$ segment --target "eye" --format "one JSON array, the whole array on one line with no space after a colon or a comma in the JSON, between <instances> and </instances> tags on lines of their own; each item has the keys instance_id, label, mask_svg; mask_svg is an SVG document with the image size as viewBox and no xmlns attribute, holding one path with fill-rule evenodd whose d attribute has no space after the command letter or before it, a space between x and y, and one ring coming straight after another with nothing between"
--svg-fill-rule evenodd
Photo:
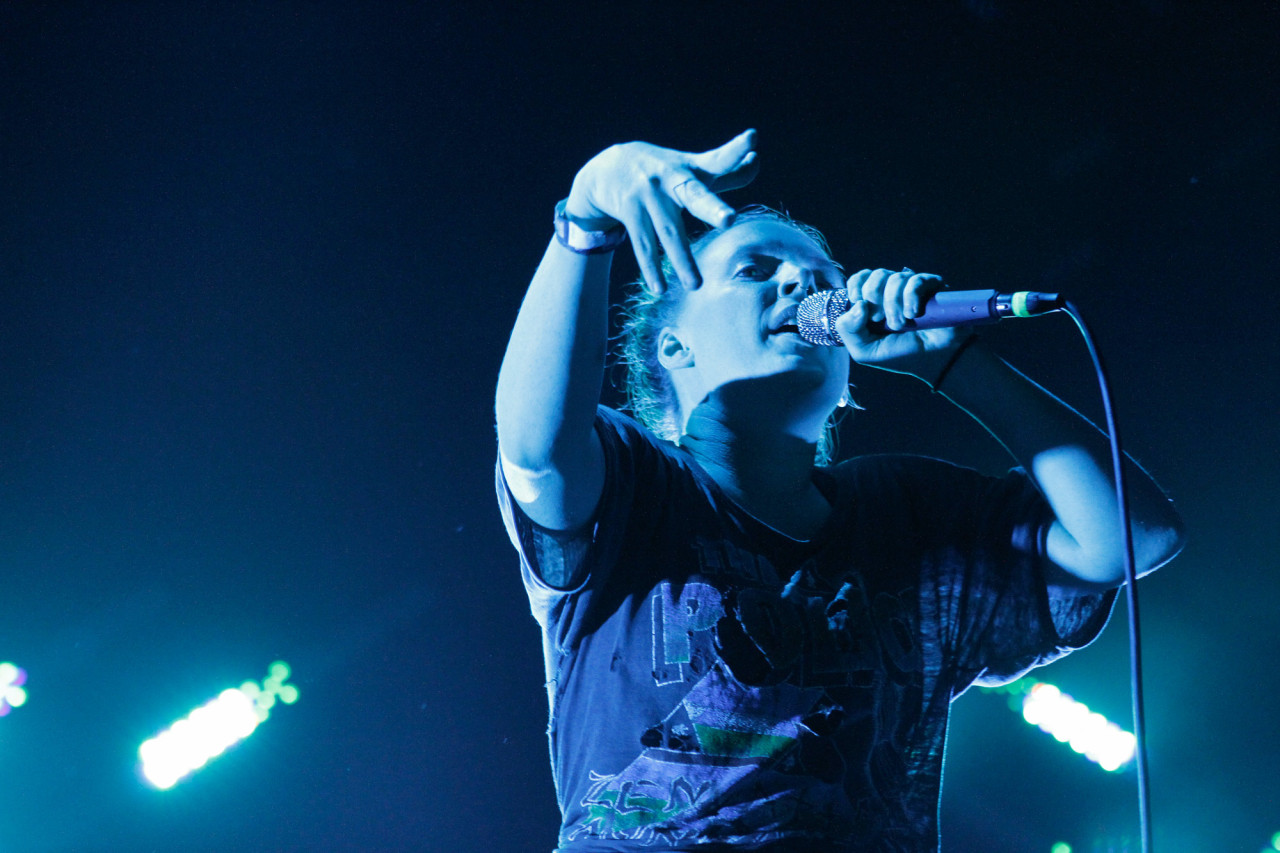
<instances>
[{"instance_id":1,"label":"eye","mask_svg":"<svg viewBox=\"0 0 1280 853\"><path fill-rule=\"evenodd\" d=\"M759 262L751 262L740 265L735 271L734 276L737 278L754 281L759 281L766 280L773 274L773 267Z\"/></svg>"}]
</instances>

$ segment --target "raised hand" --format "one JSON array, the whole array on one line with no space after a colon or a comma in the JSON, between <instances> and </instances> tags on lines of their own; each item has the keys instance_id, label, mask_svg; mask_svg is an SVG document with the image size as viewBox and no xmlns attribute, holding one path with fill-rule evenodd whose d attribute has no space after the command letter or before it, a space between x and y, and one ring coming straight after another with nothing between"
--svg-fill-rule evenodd
<instances>
[{"instance_id":1,"label":"raised hand","mask_svg":"<svg viewBox=\"0 0 1280 853\"><path fill-rule=\"evenodd\" d=\"M682 152L642 142L632 142L612 146L591 159L577 174L565 207L566 215L584 227L600 231L619 221L627 228L644 281L656 292L662 291L661 254L665 250L681 282L690 287L700 286L700 277L690 249L681 214L682 208L712 227L722 227L731 220L735 210L715 194L747 185L758 171L754 130L747 130L718 148L699 153Z\"/></svg>"}]
</instances>

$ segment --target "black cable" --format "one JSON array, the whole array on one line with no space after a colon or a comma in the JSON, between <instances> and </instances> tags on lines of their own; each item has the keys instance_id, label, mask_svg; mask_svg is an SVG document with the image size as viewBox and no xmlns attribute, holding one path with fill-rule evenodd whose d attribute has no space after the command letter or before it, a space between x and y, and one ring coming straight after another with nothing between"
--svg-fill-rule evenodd
<instances>
[{"instance_id":1,"label":"black cable","mask_svg":"<svg viewBox=\"0 0 1280 853\"><path fill-rule=\"evenodd\" d=\"M1124 564L1129 623L1130 672L1134 734L1136 739L1134 760L1136 766L1142 853L1151 853L1151 826L1141 656L1138 604L1136 586L1136 568L1127 489L1120 441L1114 415L1110 388L1103 362L1087 325L1073 303L1065 300L1063 307L1080 330L1093 362L1104 408L1106 430L1110 444L1119 517L1124 545Z\"/></svg>"}]
</instances>

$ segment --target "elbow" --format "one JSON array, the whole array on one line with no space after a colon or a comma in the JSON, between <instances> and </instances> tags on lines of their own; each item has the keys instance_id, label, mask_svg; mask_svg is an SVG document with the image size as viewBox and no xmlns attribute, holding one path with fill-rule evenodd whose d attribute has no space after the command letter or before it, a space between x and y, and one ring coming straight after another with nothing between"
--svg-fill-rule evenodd
<instances>
[{"instance_id":1,"label":"elbow","mask_svg":"<svg viewBox=\"0 0 1280 853\"><path fill-rule=\"evenodd\" d=\"M1174 516L1168 523L1134 532L1134 545L1136 573L1138 577L1151 573L1174 559L1185 547L1187 539L1187 531L1181 518Z\"/></svg>"},{"instance_id":2,"label":"elbow","mask_svg":"<svg viewBox=\"0 0 1280 853\"><path fill-rule=\"evenodd\" d=\"M1132 522L1136 576L1141 577L1154 571L1174 559L1186 547L1187 531L1184 521L1167 497L1152 509L1143 513L1143 520Z\"/></svg>"},{"instance_id":3,"label":"elbow","mask_svg":"<svg viewBox=\"0 0 1280 853\"><path fill-rule=\"evenodd\" d=\"M540 470L550 466L555 436L554 426L546 423L546 418L532 417L529 411L520 407L518 398L502 394L501 389L495 401L495 425L499 451L504 461L509 464L513 463L526 470Z\"/></svg>"},{"instance_id":4,"label":"elbow","mask_svg":"<svg viewBox=\"0 0 1280 853\"><path fill-rule=\"evenodd\" d=\"M1071 540L1056 549L1051 536L1048 555L1061 574L1057 580L1070 586L1097 591L1116 587L1127 581L1125 544L1120 536L1109 537L1105 544L1094 543L1095 547L1082 547L1081 543ZM1135 576L1139 578L1154 571L1172 560L1185 546L1186 533L1180 519L1173 517L1166 522L1132 526Z\"/></svg>"},{"instance_id":5,"label":"elbow","mask_svg":"<svg viewBox=\"0 0 1280 853\"><path fill-rule=\"evenodd\" d=\"M1175 558L1185 545L1186 531L1179 518L1170 523L1150 526L1133 526L1134 577L1141 578L1157 570ZM1118 585L1127 581L1125 552L1122 546L1099 561L1102 567L1099 573L1113 579L1112 585Z\"/></svg>"}]
</instances>

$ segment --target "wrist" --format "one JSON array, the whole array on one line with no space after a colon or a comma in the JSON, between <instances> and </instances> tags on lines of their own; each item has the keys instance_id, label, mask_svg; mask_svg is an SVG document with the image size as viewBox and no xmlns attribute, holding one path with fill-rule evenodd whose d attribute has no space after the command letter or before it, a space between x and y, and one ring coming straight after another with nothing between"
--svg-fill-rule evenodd
<instances>
[{"instance_id":1,"label":"wrist","mask_svg":"<svg viewBox=\"0 0 1280 853\"><path fill-rule=\"evenodd\" d=\"M586 199L587 193L583 188L583 179L581 171L574 179L568 196L558 205L558 209L571 222L587 231L606 231L622 223L604 213Z\"/></svg>"},{"instance_id":2,"label":"wrist","mask_svg":"<svg viewBox=\"0 0 1280 853\"><path fill-rule=\"evenodd\" d=\"M623 224L608 218L580 218L573 216L566 211L568 198L556 204L553 223L556 239L565 248L572 252L582 255L602 254L612 251L625 241L627 234Z\"/></svg>"},{"instance_id":3,"label":"wrist","mask_svg":"<svg viewBox=\"0 0 1280 853\"><path fill-rule=\"evenodd\" d=\"M575 207L570 199L565 199L556 206L565 218L582 229L590 231L606 231L616 227L620 227L621 223L617 220L597 212L593 215L582 213L582 205Z\"/></svg>"}]
</instances>

